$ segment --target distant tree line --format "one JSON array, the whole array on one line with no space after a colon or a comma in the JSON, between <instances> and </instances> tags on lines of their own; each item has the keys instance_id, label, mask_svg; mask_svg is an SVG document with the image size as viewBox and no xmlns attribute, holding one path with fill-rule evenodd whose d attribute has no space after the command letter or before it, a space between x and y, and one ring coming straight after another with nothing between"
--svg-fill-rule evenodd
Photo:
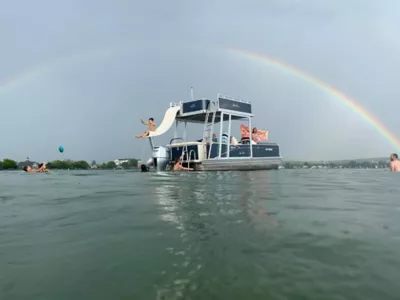
<instances>
[{"instance_id":1,"label":"distant tree line","mask_svg":"<svg viewBox=\"0 0 400 300\"><path fill-rule=\"evenodd\" d=\"M364 168L362 169L383 168L387 168L389 165L388 161L362 161L350 160L352 161L334 162L284 162L283 166L287 169L308 168L329 168L333 169L338 168L353 169Z\"/></svg>"},{"instance_id":2,"label":"distant tree line","mask_svg":"<svg viewBox=\"0 0 400 300\"><path fill-rule=\"evenodd\" d=\"M137 168L137 159L130 159L124 163L119 166L116 165L114 161L105 162L101 164L97 165L96 161L92 161L91 166L87 161L79 160L81 161L59 160L52 161L47 163L47 169L63 169L82 170L94 168L103 169L114 169L118 168L123 169L133 169ZM0 162L0 170L11 170L20 169L24 167L22 166L28 165L32 166L37 163L29 161L22 162L18 163L16 161L9 159L5 159Z\"/></svg>"},{"instance_id":3,"label":"distant tree line","mask_svg":"<svg viewBox=\"0 0 400 300\"><path fill-rule=\"evenodd\" d=\"M5 159L1 161L0 162L0 170L10 170L17 169L18 167L18 165L16 161L9 159Z\"/></svg>"},{"instance_id":4,"label":"distant tree line","mask_svg":"<svg viewBox=\"0 0 400 300\"><path fill-rule=\"evenodd\" d=\"M66 161L56 160L47 163L47 168L50 169L78 169L76 170L85 169L89 169L90 167L89 163L85 161Z\"/></svg>"}]
</instances>

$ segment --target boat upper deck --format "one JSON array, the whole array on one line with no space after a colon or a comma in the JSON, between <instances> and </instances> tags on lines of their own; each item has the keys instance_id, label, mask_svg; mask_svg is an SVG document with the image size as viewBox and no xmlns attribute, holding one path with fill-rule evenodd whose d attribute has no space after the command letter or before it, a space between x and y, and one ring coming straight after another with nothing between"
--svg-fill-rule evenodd
<instances>
[{"instance_id":1,"label":"boat upper deck","mask_svg":"<svg viewBox=\"0 0 400 300\"><path fill-rule=\"evenodd\" d=\"M223 115L223 121L228 121L230 114L232 120L238 120L253 117L252 110L252 106L251 102L235 99L219 94L216 100L202 99L170 104L171 107L176 106L180 106L180 110L175 119L181 122L202 123L206 122L207 110L211 112L215 112L215 118L214 123L222 122L221 121ZM209 112L209 122L212 122L212 114Z\"/></svg>"}]
</instances>

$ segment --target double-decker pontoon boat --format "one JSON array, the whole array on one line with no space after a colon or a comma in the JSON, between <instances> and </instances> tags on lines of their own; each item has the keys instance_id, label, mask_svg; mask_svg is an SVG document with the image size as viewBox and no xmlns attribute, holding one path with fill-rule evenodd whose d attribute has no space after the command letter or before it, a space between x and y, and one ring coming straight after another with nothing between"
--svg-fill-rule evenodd
<instances>
[{"instance_id":1,"label":"double-decker pontoon boat","mask_svg":"<svg viewBox=\"0 0 400 300\"><path fill-rule=\"evenodd\" d=\"M278 169L282 163L279 145L265 140L255 141L251 128L252 106L251 102L240 100L218 94L216 100L203 99L177 103L170 103L170 107L167 111L162 122L158 128L149 134L149 138L152 151L152 165L158 171L164 171L178 158L184 153L182 161L183 166L192 168L197 171L249 170L261 170ZM196 141L186 141L186 132L188 123L204 124L203 138ZM239 142L234 138L230 138L232 121L238 120L249 123L241 126L248 129L248 135ZM156 147L154 138L164 134L175 124L175 134L168 145ZM184 131L182 137L178 136L177 130L179 123L184 123ZM217 138L213 138L215 126L220 128ZM227 125L227 133L224 132L224 125Z\"/></svg>"}]
</instances>

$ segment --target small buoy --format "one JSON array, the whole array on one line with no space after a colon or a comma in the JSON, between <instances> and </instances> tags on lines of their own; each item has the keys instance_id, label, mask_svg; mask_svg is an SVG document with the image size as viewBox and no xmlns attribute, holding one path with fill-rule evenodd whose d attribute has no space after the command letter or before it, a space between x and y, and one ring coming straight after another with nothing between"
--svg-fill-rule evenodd
<instances>
[{"instance_id":1,"label":"small buoy","mask_svg":"<svg viewBox=\"0 0 400 300\"><path fill-rule=\"evenodd\" d=\"M64 151L64 147L63 146L59 146L59 152L63 153Z\"/></svg>"}]
</instances>

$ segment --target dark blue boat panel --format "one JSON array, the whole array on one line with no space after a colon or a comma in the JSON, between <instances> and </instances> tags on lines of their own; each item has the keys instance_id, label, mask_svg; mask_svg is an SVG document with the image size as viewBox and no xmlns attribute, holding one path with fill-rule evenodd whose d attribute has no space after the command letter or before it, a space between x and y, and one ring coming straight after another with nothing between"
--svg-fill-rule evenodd
<instances>
[{"instance_id":1,"label":"dark blue boat panel","mask_svg":"<svg viewBox=\"0 0 400 300\"><path fill-rule=\"evenodd\" d=\"M182 109L181 114L183 114L201 111L207 109L210 102L210 100L209 100L203 99L205 100L197 100L186 102L182 104Z\"/></svg>"},{"instance_id":2,"label":"dark blue boat panel","mask_svg":"<svg viewBox=\"0 0 400 300\"><path fill-rule=\"evenodd\" d=\"M223 98L219 98L219 108L224 109L240 112L247 113L252 113L252 108L250 103L248 103L237 101L227 99Z\"/></svg>"},{"instance_id":3,"label":"dark blue boat panel","mask_svg":"<svg viewBox=\"0 0 400 300\"><path fill-rule=\"evenodd\" d=\"M198 147L197 145L188 145L187 148L188 153L190 153L190 160L199 160ZM174 160L182 155L182 151L186 151L186 147L181 146L179 147L173 147L171 150L172 156L172 160ZM186 159L186 154L185 157L184 159Z\"/></svg>"},{"instance_id":4,"label":"dark blue boat panel","mask_svg":"<svg viewBox=\"0 0 400 300\"><path fill-rule=\"evenodd\" d=\"M253 151L253 157L259 157L257 158L268 157L279 157L280 155L279 146L276 144L271 144L265 145L252 145ZM248 144L246 145L230 145L230 152L229 157L250 157L250 145ZM210 158L214 158L218 157L219 153L219 148L220 144L213 144L211 149L211 153ZM222 144L222 148L221 155L223 157L227 157L227 145ZM207 151L209 151L209 146L208 144Z\"/></svg>"},{"instance_id":5,"label":"dark blue boat panel","mask_svg":"<svg viewBox=\"0 0 400 300\"><path fill-rule=\"evenodd\" d=\"M280 157L280 150L278 144L258 144L256 145L252 145L254 158L273 157ZM249 143L244 145L230 145L230 157L250 157L250 147ZM190 153L190 160L199 160L198 145L188 145L187 148L188 153ZM186 151L186 147L180 146L178 147L172 147L171 152L172 161L180 157L183 150ZM210 158L215 158L219 156L219 149L221 144L217 143L212 143ZM223 157L227 157L227 149L228 149L226 144L222 144L221 156ZM206 157L208 156L210 145L207 145L207 152ZM184 159L186 160L186 156Z\"/></svg>"},{"instance_id":6,"label":"dark blue boat panel","mask_svg":"<svg viewBox=\"0 0 400 300\"><path fill-rule=\"evenodd\" d=\"M252 145L253 155L253 157L259 157L257 158L266 157L279 157L280 155L279 146L275 144L270 144L268 145ZM231 148L230 153L230 157L246 157L250 156L250 145L248 144L246 145L232 145Z\"/></svg>"},{"instance_id":7,"label":"dark blue boat panel","mask_svg":"<svg viewBox=\"0 0 400 300\"><path fill-rule=\"evenodd\" d=\"M215 158L219 156L219 150L220 144L218 143L213 143L211 149L210 159L211 158ZM227 157L227 146L226 144L222 144L221 155L223 157ZM210 146L210 145L207 145L207 155L206 155L207 157L209 152Z\"/></svg>"}]
</instances>

